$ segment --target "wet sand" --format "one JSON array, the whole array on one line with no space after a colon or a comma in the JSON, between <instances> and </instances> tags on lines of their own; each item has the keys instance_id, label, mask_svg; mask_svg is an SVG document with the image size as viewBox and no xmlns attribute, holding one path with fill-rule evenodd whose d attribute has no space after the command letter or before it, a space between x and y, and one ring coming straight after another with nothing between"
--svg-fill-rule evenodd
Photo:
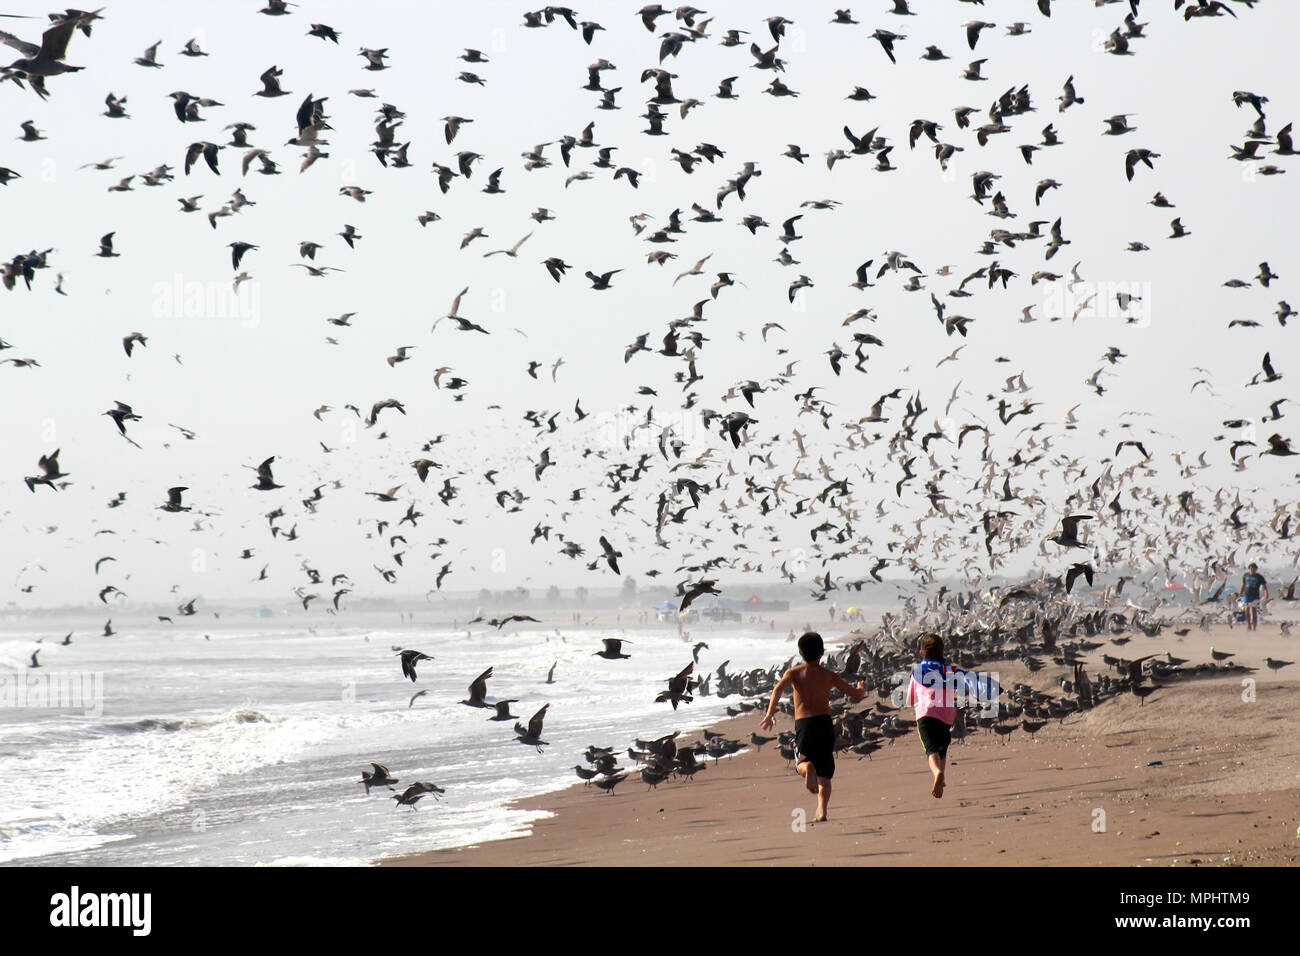
<instances>
[{"instance_id":1,"label":"wet sand","mask_svg":"<svg viewBox=\"0 0 1300 956\"><path fill-rule=\"evenodd\" d=\"M1037 865L1169 866L1294 865L1300 862L1300 747L1292 731L1300 663L1275 672L1264 667L1264 657L1296 660L1297 643L1268 623L1254 634L1221 626L1178 638L1168 628L1157 639L1137 635L1124 648L1108 643L1088 655L1092 677L1106 670L1101 654L1130 657L1169 652L1196 663L1210 660L1208 646L1237 651L1239 663L1256 667L1253 701L1238 675L1172 683L1141 702L1129 694L1043 727L1033 738L1019 728L1007 739L977 728L950 749L946 795L934 800L920 742L911 734L865 758L839 754L828 822L811 824L816 802L773 743L713 762L693 779L671 779L651 791L635 772L610 795L583 784L517 804L553 812L525 837L380 861L384 865L455 866L618 866ZM1005 686L1016 680L1060 695L1057 679L1067 671L1049 661L1033 675L1020 663L997 665ZM718 732L747 741L762 714L759 710L715 725ZM792 730L791 718L780 716L775 730ZM876 706L874 694L854 709Z\"/></svg>"}]
</instances>

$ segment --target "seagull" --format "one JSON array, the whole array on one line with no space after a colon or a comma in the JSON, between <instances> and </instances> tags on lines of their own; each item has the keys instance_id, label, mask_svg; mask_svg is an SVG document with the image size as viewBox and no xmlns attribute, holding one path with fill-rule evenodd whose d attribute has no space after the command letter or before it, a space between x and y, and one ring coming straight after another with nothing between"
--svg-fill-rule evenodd
<instances>
[{"instance_id":1,"label":"seagull","mask_svg":"<svg viewBox=\"0 0 1300 956\"><path fill-rule=\"evenodd\" d=\"M508 699L496 702L495 706L496 712L494 716L489 718L490 721L501 721L517 719L517 715L514 715L509 712L509 704L517 702L517 699Z\"/></svg>"},{"instance_id":2,"label":"seagull","mask_svg":"<svg viewBox=\"0 0 1300 956\"><path fill-rule=\"evenodd\" d=\"M248 251L258 249L258 245L237 241L227 244L232 250L232 261L233 267L237 272L241 260Z\"/></svg>"},{"instance_id":3,"label":"seagull","mask_svg":"<svg viewBox=\"0 0 1300 956\"><path fill-rule=\"evenodd\" d=\"M627 773L623 772L613 776L599 777L591 782L597 787L608 792L612 797L614 788L627 777Z\"/></svg>"},{"instance_id":4,"label":"seagull","mask_svg":"<svg viewBox=\"0 0 1300 956\"><path fill-rule=\"evenodd\" d=\"M372 763L373 772L362 771L361 775L366 794L369 794L371 787L390 786L398 782L398 778L392 777L386 767L377 763Z\"/></svg>"},{"instance_id":5,"label":"seagull","mask_svg":"<svg viewBox=\"0 0 1300 956\"><path fill-rule=\"evenodd\" d=\"M558 257L550 257L542 262L551 276L557 283L561 281L566 269L571 268L571 266Z\"/></svg>"},{"instance_id":6,"label":"seagull","mask_svg":"<svg viewBox=\"0 0 1300 956\"><path fill-rule=\"evenodd\" d=\"M1078 524L1082 521L1092 519L1093 515L1078 514L1068 516L1061 519L1061 530L1058 534L1047 539L1067 548L1082 547L1087 547L1077 539Z\"/></svg>"},{"instance_id":7,"label":"seagull","mask_svg":"<svg viewBox=\"0 0 1300 956\"><path fill-rule=\"evenodd\" d=\"M433 794L436 800L440 794L445 793L444 789L427 782L418 782L411 784L402 794L393 794L392 798L396 801L398 806L405 805L410 806L413 810L417 809L415 804L426 795Z\"/></svg>"},{"instance_id":8,"label":"seagull","mask_svg":"<svg viewBox=\"0 0 1300 956\"><path fill-rule=\"evenodd\" d=\"M137 345L143 347L147 345L147 338L142 334L138 332L133 332L123 338L122 342L124 350L128 358L132 356L133 352L133 348Z\"/></svg>"},{"instance_id":9,"label":"seagull","mask_svg":"<svg viewBox=\"0 0 1300 956\"><path fill-rule=\"evenodd\" d=\"M602 548L604 558L615 574L621 574L618 567L617 559L623 556L621 551L616 551L603 534L598 540Z\"/></svg>"},{"instance_id":10,"label":"seagull","mask_svg":"<svg viewBox=\"0 0 1300 956\"><path fill-rule=\"evenodd\" d=\"M259 78L263 85L263 90L257 91L254 95L271 98L288 95L291 91L285 91L280 87L279 78L284 72L276 66L272 66L262 74Z\"/></svg>"},{"instance_id":11,"label":"seagull","mask_svg":"<svg viewBox=\"0 0 1300 956\"><path fill-rule=\"evenodd\" d=\"M158 507L162 510L175 513L176 512L188 511L193 510L188 506L181 505L183 491L189 490L183 486L179 486L167 489L168 502Z\"/></svg>"},{"instance_id":12,"label":"seagull","mask_svg":"<svg viewBox=\"0 0 1300 956\"><path fill-rule=\"evenodd\" d=\"M469 697L459 703L475 707L488 707L493 706L486 703L486 681L492 677L493 668L489 667L468 686Z\"/></svg>"},{"instance_id":13,"label":"seagull","mask_svg":"<svg viewBox=\"0 0 1300 956\"><path fill-rule=\"evenodd\" d=\"M1146 148L1138 148L1127 151L1125 161L1125 171L1127 180L1132 181L1136 165L1140 162L1145 164L1149 169L1155 169L1152 160L1161 156Z\"/></svg>"},{"instance_id":14,"label":"seagull","mask_svg":"<svg viewBox=\"0 0 1300 956\"><path fill-rule=\"evenodd\" d=\"M133 412L130 406L118 401L115 408L103 413L113 419L123 437L133 444L137 444L126 435L125 422L130 421L138 421L142 418Z\"/></svg>"},{"instance_id":15,"label":"seagull","mask_svg":"<svg viewBox=\"0 0 1300 956\"><path fill-rule=\"evenodd\" d=\"M23 56L9 64L6 70L20 73L29 79L49 77L83 69L63 62L70 39L78 27L88 34L90 22L98 18L104 7L91 12L70 12L66 19L61 20L46 30L39 45L25 42L10 34L0 32L0 41L18 50ZM33 82L33 88L42 89Z\"/></svg>"},{"instance_id":16,"label":"seagull","mask_svg":"<svg viewBox=\"0 0 1300 956\"><path fill-rule=\"evenodd\" d=\"M699 597L705 594L717 594L721 593L716 587L716 579L704 579L693 585L687 590L679 607L679 613L683 612Z\"/></svg>"},{"instance_id":17,"label":"seagull","mask_svg":"<svg viewBox=\"0 0 1300 956\"><path fill-rule=\"evenodd\" d=\"M184 165L185 175L189 175L190 170L200 157L203 158L213 173L219 175L218 160L218 151L224 147L208 142L200 142L190 143L187 148Z\"/></svg>"},{"instance_id":18,"label":"seagull","mask_svg":"<svg viewBox=\"0 0 1300 956\"><path fill-rule=\"evenodd\" d=\"M68 477L67 473L61 472L58 460L60 450L56 449L53 453L39 457L38 466L44 474L40 476L24 478L25 482L30 491L34 493L36 484L42 484L48 486L53 490L57 490L54 482L61 478Z\"/></svg>"},{"instance_id":19,"label":"seagull","mask_svg":"<svg viewBox=\"0 0 1300 956\"><path fill-rule=\"evenodd\" d=\"M622 643L631 643L622 639L606 638L601 640L604 646L602 651L594 652L593 656L599 656L608 660L625 659L629 659L630 655L621 653Z\"/></svg>"},{"instance_id":20,"label":"seagull","mask_svg":"<svg viewBox=\"0 0 1300 956\"><path fill-rule=\"evenodd\" d=\"M549 702L535 713L531 718L526 729L517 722L514 728L519 742L536 746L539 752L548 743L540 739L543 727L543 722L550 705Z\"/></svg>"},{"instance_id":21,"label":"seagull","mask_svg":"<svg viewBox=\"0 0 1300 956\"><path fill-rule=\"evenodd\" d=\"M592 289L599 290L605 290L611 288L610 282L613 276L624 270L620 269L616 269L597 275L589 270L585 272L585 276L592 282Z\"/></svg>"},{"instance_id":22,"label":"seagull","mask_svg":"<svg viewBox=\"0 0 1300 956\"><path fill-rule=\"evenodd\" d=\"M505 254L511 258L515 258L520 247L534 233L530 232L516 242L513 246L508 249L494 250L483 254L485 258L497 254Z\"/></svg>"}]
</instances>

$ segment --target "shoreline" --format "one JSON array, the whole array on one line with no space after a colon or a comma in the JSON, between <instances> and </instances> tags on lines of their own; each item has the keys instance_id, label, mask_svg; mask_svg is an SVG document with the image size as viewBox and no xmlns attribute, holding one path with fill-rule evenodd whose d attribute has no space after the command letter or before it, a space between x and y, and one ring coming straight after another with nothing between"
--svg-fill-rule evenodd
<instances>
[{"instance_id":1,"label":"shoreline","mask_svg":"<svg viewBox=\"0 0 1300 956\"><path fill-rule=\"evenodd\" d=\"M1297 679L1261 669L1251 676L1256 698L1247 703L1238 677L1216 677L1172 683L1144 701L1127 694L1047 725L1032 737L1018 728L1008 739L979 728L950 749L946 795L939 801L929 795L930 776L914 734L882 747L869 758L839 753L828 822L811 824L815 800L772 743L714 761L692 779L671 779L650 790L635 771L610 796L576 780L568 788L509 803L509 807L553 813L515 838L374 860L380 866L619 866L984 865L1219 866L1300 864L1300 745L1285 736ZM1229 641L1244 648L1245 632L1216 626L1208 636L1144 639L1143 652L1191 655L1190 645ZM1050 666L1033 675L1020 663L999 666L1005 683L1020 681L1040 689L1052 688L1062 668ZM711 729L744 742L758 727L758 712L716 722ZM1252 643L1281 648L1284 637L1255 631ZM1104 672L1100 657L1110 645L1089 654L1090 673ZM791 717L780 715L774 732L793 729ZM874 707L874 694L853 709Z\"/></svg>"}]
</instances>

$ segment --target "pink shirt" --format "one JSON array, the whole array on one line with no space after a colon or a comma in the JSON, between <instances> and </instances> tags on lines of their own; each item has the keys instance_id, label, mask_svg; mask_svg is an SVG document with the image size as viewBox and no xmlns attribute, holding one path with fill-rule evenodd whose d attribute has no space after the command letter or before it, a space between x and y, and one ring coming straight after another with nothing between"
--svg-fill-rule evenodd
<instances>
[{"instance_id":1,"label":"pink shirt","mask_svg":"<svg viewBox=\"0 0 1300 956\"><path fill-rule=\"evenodd\" d=\"M932 662L922 673L922 664L916 665L912 670L905 702L914 706L916 719L931 717L951 725L956 717L955 696L955 683L952 666Z\"/></svg>"}]
</instances>

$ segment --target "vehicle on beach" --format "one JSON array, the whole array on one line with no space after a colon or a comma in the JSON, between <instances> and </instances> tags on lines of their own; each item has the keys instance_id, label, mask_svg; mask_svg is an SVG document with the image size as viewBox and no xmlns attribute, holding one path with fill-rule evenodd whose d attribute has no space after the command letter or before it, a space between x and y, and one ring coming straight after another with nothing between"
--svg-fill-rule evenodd
<instances>
[{"instance_id":1,"label":"vehicle on beach","mask_svg":"<svg viewBox=\"0 0 1300 956\"><path fill-rule=\"evenodd\" d=\"M738 623L742 621L742 617L740 613L734 610L720 606L703 609L700 613L705 619L719 623L724 623L728 621L733 621Z\"/></svg>"}]
</instances>

